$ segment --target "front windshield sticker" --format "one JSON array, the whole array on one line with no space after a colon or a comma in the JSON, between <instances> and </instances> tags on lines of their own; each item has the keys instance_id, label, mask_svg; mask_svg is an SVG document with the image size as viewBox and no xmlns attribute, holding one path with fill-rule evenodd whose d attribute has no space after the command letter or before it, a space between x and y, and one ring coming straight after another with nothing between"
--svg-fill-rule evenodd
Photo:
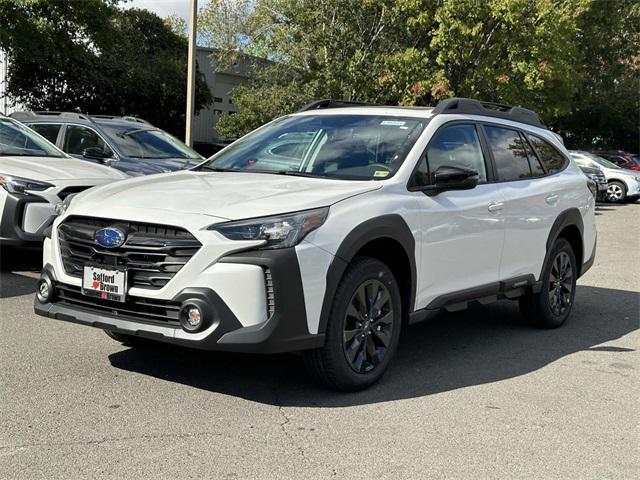
<instances>
[{"instance_id":1,"label":"front windshield sticker","mask_svg":"<svg viewBox=\"0 0 640 480\"><path fill-rule=\"evenodd\" d=\"M403 121L393 120L385 120L381 122L380 125L397 126L403 126L407 123Z\"/></svg>"},{"instance_id":2,"label":"front windshield sticker","mask_svg":"<svg viewBox=\"0 0 640 480\"><path fill-rule=\"evenodd\" d=\"M388 171L382 171L378 170L374 172L374 177L386 177L391 173Z\"/></svg>"}]
</instances>

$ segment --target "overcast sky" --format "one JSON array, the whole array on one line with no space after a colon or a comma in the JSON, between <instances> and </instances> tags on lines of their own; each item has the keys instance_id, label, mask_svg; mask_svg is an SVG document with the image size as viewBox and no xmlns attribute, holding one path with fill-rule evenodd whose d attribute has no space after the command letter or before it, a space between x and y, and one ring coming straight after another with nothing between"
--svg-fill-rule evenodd
<instances>
[{"instance_id":1,"label":"overcast sky","mask_svg":"<svg viewBox=\"0 0 640 480\"><path fill-rule=\"evenodd\" d=\"M149 10L164 18L172 14L188 19L188 14L189 0L133 0L123 4L124 8L140 8ZM198 8L208 2L208 0L198 0Z\"/></svg>"}]
</instances>

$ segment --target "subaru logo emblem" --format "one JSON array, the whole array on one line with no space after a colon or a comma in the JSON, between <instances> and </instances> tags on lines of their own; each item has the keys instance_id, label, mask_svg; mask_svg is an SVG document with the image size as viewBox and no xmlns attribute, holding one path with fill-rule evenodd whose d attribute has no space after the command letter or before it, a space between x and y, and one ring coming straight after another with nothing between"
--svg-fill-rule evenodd
<instances>
[{"instance_id":1,"label":"subaru logo emblem","mask_svg":"<svg viewBox=\"0 0 640 480\"><path fill-rule=\"evenodd\" d=\"M116 248L122 245L126 241L126 236L124 232L118 228L114 227L108 227L96 231L94 239L96 244L103 247L108 248Z\"/></svg>"}]
</instances>

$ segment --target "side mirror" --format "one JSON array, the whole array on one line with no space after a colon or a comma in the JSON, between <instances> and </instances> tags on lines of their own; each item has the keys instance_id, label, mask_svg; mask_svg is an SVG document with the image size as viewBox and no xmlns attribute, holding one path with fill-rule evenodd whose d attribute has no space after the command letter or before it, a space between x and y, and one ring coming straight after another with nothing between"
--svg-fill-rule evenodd
<instances>
[{"instance_id":1,"label":"side mirror","mask_svg":"<svg viewBox=\"0 0 640 480\"><path fill-rule=\"evenodd\" d=\"M466 190L475 188L479 182L479 173L475 170L461 167L445 166L441 166L435 170L432 175L432 183L421 188L425 193L433 195L442 192L450 190Z\"/></svg>"},{"instance_id":2,"label":"side mirror","mask_svg":"<svg viewBox=\"0 0 640 480\"><path fill-rule=\"evenodd\" d=\"M102 161L106 159L110 158L110 154L101 148L99 147L88 147L81 152L83 157L97 160Z\"/></svg>"}]
</instances>

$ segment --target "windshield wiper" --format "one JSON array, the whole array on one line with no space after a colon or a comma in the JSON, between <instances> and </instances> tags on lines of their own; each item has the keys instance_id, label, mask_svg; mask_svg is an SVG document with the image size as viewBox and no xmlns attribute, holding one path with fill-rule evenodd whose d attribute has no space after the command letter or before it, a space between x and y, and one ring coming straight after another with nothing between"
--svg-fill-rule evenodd
<instances>
[{"instance_id":1,"label":"windshield wiper","mask_svg":"<svg viewBox=\"0 0 640 480\"><path fill-rule=\"evenodd\" d=\"M208 171L219 172L238 172L242 170L232 169L228 169L206 165L201 165L198 167L193 169L195 170L199 170L203 169Z\"/></svg>"}]
</instances>

